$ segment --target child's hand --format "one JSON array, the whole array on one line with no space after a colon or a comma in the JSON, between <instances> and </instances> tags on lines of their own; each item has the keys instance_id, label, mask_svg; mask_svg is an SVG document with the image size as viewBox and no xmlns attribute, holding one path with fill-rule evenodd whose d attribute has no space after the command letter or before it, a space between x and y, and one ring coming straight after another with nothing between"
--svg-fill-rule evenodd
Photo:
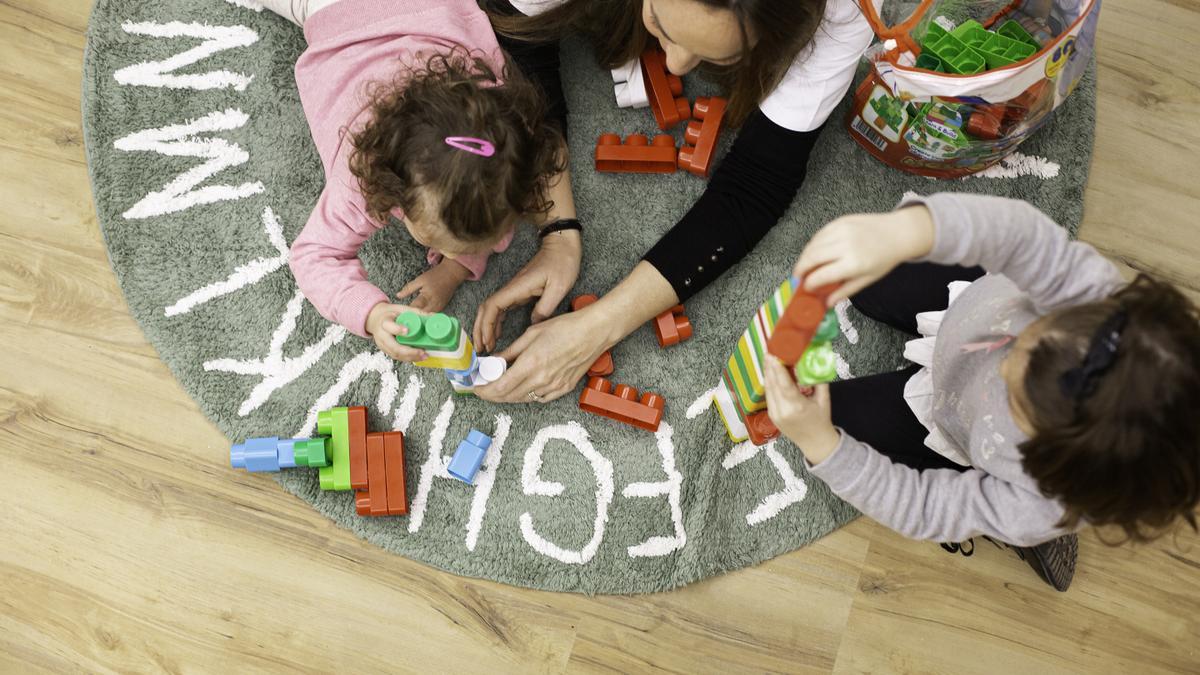
<instances>
[{"instance_id":1,"label":"child's hand","mask_svg":"<svg viewBox=\"0 0 1200 675\"><path fill-rule=\"evenodd\" d=\"M397 293L397 299L402 301L411 295L417 294L408 304L413 308L430 313L437 313L446 307L457 289L470 276L470 271L462 265L448 258L444 258L436 265L409 282Z\"/></svg>"},{"instance_id":2,"label":"child's hand","mask_svg":"<svg viewBox=\"0 0 1200 675\"><path fill-rule=\"evenodd\" d=\"M803 279L804 288L812 290L827 284L843 282L829 297L830 305L853 295L885 275L900 263L927 255L934 244L934 224L928 209L923 206L914 206L883 214L860 214L845 216L831 222L818 231L806 246L793 269L793 275Z\"/></svg>"},{"instance_id":3,"label":"child's hand","mask_svg":"<svg viewBox=\"0 0 1200 675\"><path fill-rule=\"evenodd\" d=\"M396 336L404 333L405 329L394 321L399 314L416 309L408 306L381 302L375 305L370 312L366 321L366 332L371 335L378 348L392 358L399 361L410 362L423 361L428 355L422 350L402 345L395 341Z\"/></svg>"},{"instance_id":4,"label":"child's hand","mask_svg":"<svg viewBox=\"0 0 1200 675\"><path fill-rule=\"evenodd\" d=\"M831 421L831 409L828 384L822 384L815 387L812 396L806 396L792 379L783 365L772 355L763 360L765 390L770 420L798 446L811 464L818 464L829 456L836 448L840 440L840 434Z\"/></svg>"}]
</instances>

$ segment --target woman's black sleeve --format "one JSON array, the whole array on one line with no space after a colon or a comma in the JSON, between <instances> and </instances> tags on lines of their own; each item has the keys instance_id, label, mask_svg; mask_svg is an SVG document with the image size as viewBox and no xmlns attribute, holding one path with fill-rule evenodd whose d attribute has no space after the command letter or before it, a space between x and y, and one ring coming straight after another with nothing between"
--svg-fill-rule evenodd
<instances>
[{"instance_id":1,"label":"woman's black sleeve","mask_svg":"<svg viewBox=\"0 0 1200 675\"><path fill-rule=\"evenodd\" d=\"M785 213L805 178L808 160L821 129L807 132L791 131L772 122L757 109L746 121L727 155L716 169L706 190L684 217L643 256L667 279L683 303L745 257Z\"/></svg>"},{"instance_id":2,"label":"woman's black sleeve","mask_svg":"<svg viewBox=\"0 0 1200 675\"><path fill-rule=\"evenodd\" d=\"M567 130L567 108L560 76L559 42L534 43L513 39L498 33L496 37L500 46L510 57L523 74L541 88L546 99L547 107L547 119L558 123L565 137ZM486 11L505 16L522 15L508 0L482 0L480 4Z\"/></svg>"}]
</instances>

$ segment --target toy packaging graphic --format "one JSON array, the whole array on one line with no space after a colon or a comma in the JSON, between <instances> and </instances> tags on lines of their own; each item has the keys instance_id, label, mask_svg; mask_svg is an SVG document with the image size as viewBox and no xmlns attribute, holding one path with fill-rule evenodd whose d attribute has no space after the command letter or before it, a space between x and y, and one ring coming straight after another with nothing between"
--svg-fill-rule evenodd
<instances>
[{"instance_id":1,"label":"toy packaging graphic","mask_svg":"<svg viewBox=\"0 0 1200 675\"><path fill-rule=\"evenodd\" d=\"M715 406L724 423L731 441L740 442L750 439L755 445L761 445L779 434L767 416L762 364L765 358L775 357L791 368L798 384L808 386L834 381L837 377L836 358L830 342L840 334L836 311L826 309L826 299L832 288L825 287L812 294L803 290L795 278L786 279L759 309L738 341L714 395Z\"/></svg>"},{"instance_id":2,"label":"toy packaging graphic","mask_svg":"<svg viewBox=\"0 0 1200 675\"><path fill-rule=\"evenodd\" d=\"M851 136L870 153L890 166L912 173L939 178L960 177L976 173L1000 161L1047 121L1054 110L1068 98L1091 59L1100 7L1100 0L938 0L920 6L902 22L887 27L881 17L894 5L886 0L879 15L869 2L861 7L882 42L868 55L873 67L857 88L847 123Z\"/></svg>"}]
</instances>

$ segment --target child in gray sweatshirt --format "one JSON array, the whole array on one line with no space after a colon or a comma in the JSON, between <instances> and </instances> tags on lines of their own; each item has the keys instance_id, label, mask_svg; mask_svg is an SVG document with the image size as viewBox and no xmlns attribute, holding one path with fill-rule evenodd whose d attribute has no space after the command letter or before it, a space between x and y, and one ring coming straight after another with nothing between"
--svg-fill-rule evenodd
<instances>
[{"instance_id":1,"label":"child in gray sweatshirt","mask_svg":"<svg viewBox=\"0 0 1200 675\"><path fill-rule=\"evenodd\" d=\"M1025 202L984 196L940 194L906 200L893 213L849 216L828 224L806 246L793 271L809 289L841 281L829 304L848 296L863 313L933 343L928 365L819 387L806 397L775 359L764 365L770 419L802 450L811 473L865 514L908 537L958 543L980 534L1015 546L1046 581L1064 591L1073 575L1077 530L1086 524L1119 526L1132 539L1145 540L1183 518L1195 528L1195 511L1200 501L1200 311L1173 287L1143 276L1127 286L1113 265L1087 244L1069 241L1065 230Z\"/></svg>"}]
</instances>

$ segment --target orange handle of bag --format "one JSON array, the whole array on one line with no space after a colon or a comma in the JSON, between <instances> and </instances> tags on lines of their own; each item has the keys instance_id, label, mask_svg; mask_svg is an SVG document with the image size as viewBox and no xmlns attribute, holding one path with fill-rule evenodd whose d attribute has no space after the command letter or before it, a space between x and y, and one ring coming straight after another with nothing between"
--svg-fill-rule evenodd
<instances>
[{"instance_id":1,"label":"orange handle of bag","mask_svg":"<svg viewBox=\"0 0 1200 675\"><path fill-rule=\"evenodd\" d=\"M861 11L877 36L883 41L894 40L906 50L918 56L921 52L920 47L909 33L916 25L933 4L934 0L921 0L920 4L907 19L897 25L889 27L884 25L876 9L872 0L863 0L860 4ZM891 61L896 60L896 54L894 50L884 57Z\"/></svg>"}]
</instances>

